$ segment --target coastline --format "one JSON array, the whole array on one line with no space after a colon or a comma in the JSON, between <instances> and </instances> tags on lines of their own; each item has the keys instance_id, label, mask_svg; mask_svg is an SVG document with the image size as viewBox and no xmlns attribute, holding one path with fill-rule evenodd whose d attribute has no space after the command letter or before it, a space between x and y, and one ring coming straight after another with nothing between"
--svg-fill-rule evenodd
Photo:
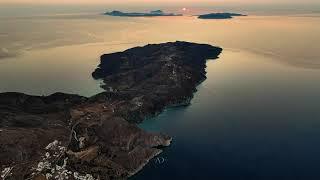
<instances>
[{"instance_id":1,"label":"coastline","mask_svg":"<svg viewBox=\"0 0 320 180\"><path fill-rule=\"evenodd\" d=\"M134 58L132 69L127 67L128 61L120 61L119 66L112 66L112 72L100 70L108 74L99 74L107 85L113 77L117 79L119 74L123 79L112 85L116 91L100 93L89 98L61 93L57 93L50 96L30 96L19 93L1 93L0 114L3 119L0 125L3 127L1 133L11 133L11 136L0 140L0 144L4 147L2 167L7 167L15 158L16 164L10 170L11 175L17 178L26 175L18 169L28 170L33 178L46 176L51 177L59 174L65 177L69 177L68 173L73 175L84 174L89 177L112 177L123 178L131 176L142 169L151 159L163 151L157 147L165 147L170 145L171 137L157 133L148 133L138 128L136 124L151 116L155 116L170 106L188 105L195 91L195 85L205 80L205 63L207 59L216 59L223 49L208 45L182 42L177 42L133 48L116 55L129 55L127 59ZM42 142L35 147L29 146L23 150L23 155L36 151L35 155L26 159L20 158L7 149L13 145L6 140L14 138L18 142L16 146L28 146L24 142ZM30 131L36 130L46 129L53 133L50 137L45 133L38 134L36 137L28 135ZM125 78L136 78L130 90L120 84L129 82ZM147 75L148 79L133 76L132 72L138 73L143 77ZM105 57L113 57L114 53L102 57L100 62L105 63ZM60 148L43 148L52 143ZM145 55L150 54L149 58L140 55L141 49ZM159 93L160 100L152 93ZM52 135L59 131L59 137ZM86 163L79 167L78 162ZM169 83L168 86L161 85L161 83ZM109 67L100 64L100 68ZM22 139L18 134L25 135ZM114 61L109 59L107 64ZM122 65L126 65L125 72ZM149 87L154 90L149 92ZM186 87L188 91L182 90ZM167 73L172 71L172 75ZM163 91L153 91L161 89ZM55 165L61 167L57 169ZM105 170L105 166L110 167ZM65 163L61 164L62 159ZM22 151L18 149L13 151ZM97 169L89 167L97 167Z\"/></svg>"}]
</instances>

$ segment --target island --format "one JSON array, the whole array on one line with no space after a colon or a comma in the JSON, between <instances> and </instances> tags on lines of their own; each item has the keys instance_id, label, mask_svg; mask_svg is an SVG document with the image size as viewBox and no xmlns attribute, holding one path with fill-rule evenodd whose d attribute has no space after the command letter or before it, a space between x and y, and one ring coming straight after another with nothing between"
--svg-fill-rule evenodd
<instances>
[{"instance_id":1,"label":"island","mask_svg":"<svg viewBox=\"0 0 320 180\"><path fill-rule=\"evenodd\" d=\"M169 146L172 140L170 136L160 133L151 133L138 128L137 123L161 113L165 108L188 105L196 90L196 86L206 79L206 59L217 59L223 49L209 45L177 41L159 44L152 44L141 47L137 47L121 52L102 55L100 64L92 74L94 78L103 80L105 92L90 97L61 93L56 93L49 96L33 96L14 92L0 93L0 170L2 179L80 179L86 179L90 180L99 179L125 179L140 171L150 160L162 152L164 147Z\"/></svg>"},{"instance_id":2,"label":"island","mask_svg":"<svg viewBox=\"0 0 320 180\"><path fill-rule=\"evenodd\" d=\"M103 14L105 15L113 16L126 17L150 17L167 16L182 16L182 14L166 13L161 10L154 10L156 11L151 11L147 13L133 12L125 12L117 11L107 12Z\"/></svg>"},{"instance_id":3,"label":"island","mask_svg":"<svg viewBox=\"0 0 320 180\"><path fill-rule=\"evenodd\" d=\"M230 19L234 17L235 16L248 16L246 15L235 13L211 13L209 14L199 15L198 18L201 19Z\"/></svg>"}]
</instances>

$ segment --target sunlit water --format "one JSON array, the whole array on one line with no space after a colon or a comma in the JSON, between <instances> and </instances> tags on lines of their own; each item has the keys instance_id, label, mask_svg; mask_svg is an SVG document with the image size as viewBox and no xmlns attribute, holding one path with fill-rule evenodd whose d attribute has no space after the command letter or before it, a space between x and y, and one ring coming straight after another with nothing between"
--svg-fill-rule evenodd
<instances>
[{"instance_id":1,"label":"sunlit water","mask_svg":"<svg viewBox=\"0 0 320 180\"><path fill-rule=\"evenodd\" d=\"M99 62L99 56L104 53L121 51L134 46L178 40L212 44L222 47L224 50L219 59L207 63L208 79L199 86L191 105L187 107L167 110L158 117L146 121L139 126L147 130L166 133L174 137L172 145L164 150L159 159L152 160L134 179L238 179L319 179L320 157L319 139L320 135L320 81L320 18L317 14L281 16L257 16L253 15L229 20L199 20L194 17L130 18L121 18L101 16L90 12L90 14L72 14L21 16L17 17L7 16L0 16L0 92L15 91L38 95L46 95L59 91L90 96L102 91L99 87L101 82L91 79L91 73Z\"/></svg>"}]
</instances>

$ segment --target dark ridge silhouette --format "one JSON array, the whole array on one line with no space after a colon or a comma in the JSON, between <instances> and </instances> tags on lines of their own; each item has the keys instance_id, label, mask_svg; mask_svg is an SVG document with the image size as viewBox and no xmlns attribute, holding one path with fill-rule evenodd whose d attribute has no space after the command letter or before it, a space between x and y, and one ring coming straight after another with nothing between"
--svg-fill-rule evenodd
<instances>
[{"instance_id":1,"label":"dark ridge silhouette","mask_svg":"<svg viewBox=\"0 0 320 180\"><path fill-rule=\"evenodd\" d=\"M166 13L161 10L157 10L153 11L148 12L150 13L133 12L127 12L115 11L103 13L106 15L112 16L127 17L149 17L166 16L182 16L181 14L167 13Z\"/></svg>"},{"instance_id":2,"label":"dark ridge silhouette","mask_svg":"<svg viewBox=\"0 0 320 180\"><path fill-rule=\"evenodd\" d=\"M199 15L198 18L201 19L230 19L234 17L235 16L248 16L246 15L235 13L211 13L209 14Z\"/></svg>"}]
</instances>

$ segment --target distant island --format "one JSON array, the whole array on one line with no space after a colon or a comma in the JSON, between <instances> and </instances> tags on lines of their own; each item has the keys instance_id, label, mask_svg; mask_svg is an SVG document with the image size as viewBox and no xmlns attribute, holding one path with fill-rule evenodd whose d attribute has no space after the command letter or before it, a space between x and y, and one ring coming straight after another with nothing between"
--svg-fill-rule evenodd
<instances>
[{"instance_id":1,"label":"distant island","mask_svg":"<svg viewBox=\"0 0 320 180\"><path fill-rule=\"evenodd\" d=\"M182 16L182 14L166 13L161 10L154 10L156 11L151 11L147 13L135 12L125 12L117 11L107 12L103 14L105 15L113 16L126 17L150 17L167 16Z\"/></svg>"},{"instance_id":2,"label":"distant island","mask_svg":"<svg viewBox=\"0 0 320 180\"><path fill-rule=\"evenodd\" d=\"M206 79L206 59L217 59L222 50L221 48L205 44L199 44L179 41L159 44L150 44L143 47L132 48L125 51L102 55L100 64L92 74L93 78L103 80L105 92L93 96L88 98L77 95L58 93L48 96L33 96L20 93L0 93L0 172L1 179L35 179L39 180L64 179L91 180L126 179L139 171L153 158L162 152L164 147L169 146L172 140L170 136L160 133L147 132L139 128L136 124L148 118L156 116L168 107L184 106L189 104L198 85Z\"/></svg>"},{"instance_id":3,"label":"distant island","mask_svg":"<svg viewBox=\"0 0 320 180\"><path fill-rule=\"evenodd\" d=\"M246 15L235 13L211 13L209 14L199 15L198 18L201 19L230 19L234 17L235 16L248 16Z\"/></svg>"}]
</instances>

